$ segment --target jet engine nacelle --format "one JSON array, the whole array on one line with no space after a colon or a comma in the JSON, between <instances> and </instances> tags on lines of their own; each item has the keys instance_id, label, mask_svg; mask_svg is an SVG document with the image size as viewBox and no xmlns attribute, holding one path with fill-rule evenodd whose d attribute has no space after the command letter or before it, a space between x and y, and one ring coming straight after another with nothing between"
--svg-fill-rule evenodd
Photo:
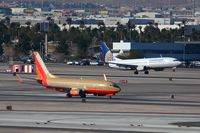
<instances>
[{"instance_id":1,"label":"jet engine nacelle","mask_svg":"<svg viewBox=\"0 0 200 133\"><path fill-rule=\"evenodd\" d=\"M113 64L109 63L108 66L112 68L118 68L120 67L115 64Z\"/></svg>"},{"instance_id":2,"label":"jet engine nacelle","mask_svg":"<svg viewBox=\"0 0 200 133\"><path fill-rule=\"evenodd\" d=\"M79 96L79 94L80 90L78 89L74 89L70 90L70 95L73 96Z\"/></svg>"},{"instance_id":3,"label":"jet engine nacelle","mask_svg":"<svg viewBox=\"0 0 200 133\"><path fill-rule=\"evenodd\" d=\"M70 93L68 93L72 96L81 96L81 98L85 98L86 96L86 94L84 90L80 89L74 89L70 90Z\"/></svg>"},{"instance_id":4,"label":"jet engine nacelle","mask_svg":"<svg viewBox=\"0 0 200 133\"><path fill-rule=\"evenodd\" d=\"M139 71L143 71L144 70L144 66L138 66L137 69Z\"/></svg>"}]
</instances>

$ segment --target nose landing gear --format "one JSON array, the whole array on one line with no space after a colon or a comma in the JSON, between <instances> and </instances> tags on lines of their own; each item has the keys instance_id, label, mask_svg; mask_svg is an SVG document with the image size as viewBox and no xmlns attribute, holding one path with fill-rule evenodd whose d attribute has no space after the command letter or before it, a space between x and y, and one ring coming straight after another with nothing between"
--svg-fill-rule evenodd
<instances>
[{"instance_id":1,"label":"nose landing gear","mask_svg":"<svg viewBox=\"0 0 200 133\"><path fill-rule=\"evenodd\" d=\"M139 72L137 70L133 73L137 75Z\"/></svg>"}]
</instances>

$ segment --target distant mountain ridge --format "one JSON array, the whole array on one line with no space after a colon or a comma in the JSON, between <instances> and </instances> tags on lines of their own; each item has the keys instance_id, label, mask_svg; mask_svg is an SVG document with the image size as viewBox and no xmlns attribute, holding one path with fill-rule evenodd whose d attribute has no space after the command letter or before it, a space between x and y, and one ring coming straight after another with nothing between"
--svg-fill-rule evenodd
<instances>
[{"instance_id":1,"label":"distant mountain ridge","mask_svg":"<svg viewBox=\"0 0 200 133\"><path fill-rule=\"evenodd\" d=\"M89 3L110 5L117 6L127 6L134 7L134 5L138 6L153 7L192 7L193 5L193 0L5 0L0 0L0 2L9 2L13 1L17 2L18 1L25 2L23 1L30 2L37 2L41 3L42 1L45 2L58 2L62 3L65 2L84 3L89 2ZM200 6L200 0L196 0L196 7Z\"/></svg>"},{"instance_id":2,"label":"distant mountain ridge","mask_svg":"<svg viewBox=\"0 0 200 133\"><path fill-rule=\"evenodd\" d=\"M100 3L104 3L109 5L113 4L111 5L119 5L130 6L134 6L135 3L137 5L135 6L139 6L154 7L167 7L165 6L175 7L179 6L180 7L191 6L193 5L192 1L194 0L82 0L84 2ZM196 5L200 5L200 0L196 0ZM80 2L81 0L64 0L67 1L76 1Z\"/></svg>"}]
</instances>

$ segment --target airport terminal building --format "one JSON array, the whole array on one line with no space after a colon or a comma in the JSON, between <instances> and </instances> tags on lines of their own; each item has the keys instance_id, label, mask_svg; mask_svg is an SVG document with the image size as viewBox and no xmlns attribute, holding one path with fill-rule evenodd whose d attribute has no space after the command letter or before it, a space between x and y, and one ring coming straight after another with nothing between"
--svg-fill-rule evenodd
<instances>
[{"instance_id":1,"label":"airport terminal building","mask_svg":"<svg viewBox=\"0 0 200 133\"><path fill-rule=\"evenodd\" d=\"M121 53L125 53L131 51L138 51L143 55L141 56L145 58L156 57L161 57L159 56L166 57L173 57L178 59L182 61L200 61L200 42L184 42L166 43L148 43L130 42L126 42L120 41L122 42L113 42L113 48L112 50L115 54L116 55Z\"/></svg>"}]
</instances>

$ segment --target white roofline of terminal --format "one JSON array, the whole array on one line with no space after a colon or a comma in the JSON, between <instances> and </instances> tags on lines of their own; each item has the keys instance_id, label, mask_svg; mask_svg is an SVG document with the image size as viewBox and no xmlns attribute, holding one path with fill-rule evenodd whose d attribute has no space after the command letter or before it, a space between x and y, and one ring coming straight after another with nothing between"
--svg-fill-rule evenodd
<instances>
[{"instance_id":1,"label":"white roofline of terminal","mask_svg":"<svg viewBox=\"0 0 200 133\"><path fill-rule=\"evenodd\" d=\"M119 41L121 42L113 42L113 47L111 51L113 52L113 56L115 56L115 57L119 55L119 54L123 54L123 53L131 50L131 42L125 42L122 40Z\"/></svg>"}]
</instances>

